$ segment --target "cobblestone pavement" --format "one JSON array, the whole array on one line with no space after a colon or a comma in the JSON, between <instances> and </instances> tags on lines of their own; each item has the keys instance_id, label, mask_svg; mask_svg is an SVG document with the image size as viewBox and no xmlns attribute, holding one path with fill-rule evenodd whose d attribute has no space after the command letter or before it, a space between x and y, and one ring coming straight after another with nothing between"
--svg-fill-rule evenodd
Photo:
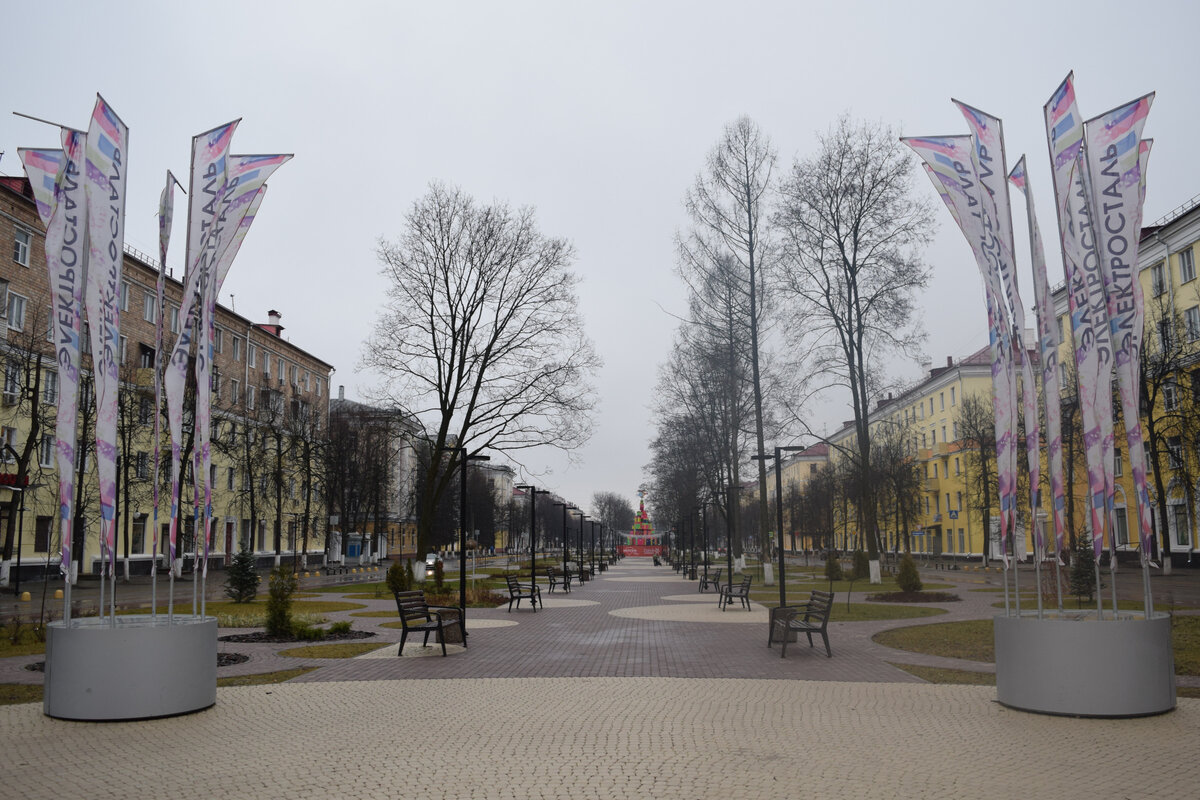
<instances>
[{"instance_id":1,"label":"cobblestone pavement","mask_svg":"<svg viewBox=\"0 0 1200 800\"><path fill-rule=\"evenodd\" d=\"M307 797L681 797L1000 797L1028 793L1064 797L1195 797L1190 768L1200 736L1200 700L1181 699L1175 712L1135 721L1069 719L1012 711L994 703L994 687L930 686L889 662L991 671L991 666L891 650L870 640L882 628L992 616L999 594L974 591L992 579L974 573L926 573L929 582L949 578L962 600L934 619L830 624L833 659L801 640L784 659L766 645L765 610L716 610L716 594L702 595L677 573L628 558L570 594L548 594L542 610L468 610L469 648L452 647L450 657L409 657L421 647L409 641L404 658L393 656L400 631L379 627L388 619L353 615L395 607L390 599L356 599L366 608L329 615L378 633L379 651L348 660L297 659L279 655L280 646L221 643L220 648L250 655L248 663L219 669L221 675L248 674L308 665L319 668L286 684L218 689L216 706L194 715L135 723L75 723L45 718L39 704L0 707L0 764L5 796L32 798L80 795L101 798L202 796ZM1138 741L1138 768L1098 769L1101 742ZM0 660L0 682L36 682L40 676L22 669L30 658ZM976 756L955 761L965 745Z\"/></svg>"}]
</instances>

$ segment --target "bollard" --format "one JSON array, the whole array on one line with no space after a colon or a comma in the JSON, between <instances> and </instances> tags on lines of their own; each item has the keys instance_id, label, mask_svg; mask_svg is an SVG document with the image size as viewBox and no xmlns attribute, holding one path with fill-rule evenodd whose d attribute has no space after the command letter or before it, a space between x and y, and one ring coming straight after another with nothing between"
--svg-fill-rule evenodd
<instances>
[{"instance_id":1,"label":"bollard","mask_svg":"<svg viewBox=\"0 0 1200 800\"><path fill-rule=\"evenodd\" d=\"M54 598L58 600L63 599L63 590L58 588L55 592Z\"/></svg>"},{"instance_id":2,"label":"bollard","mask_svg":"<svg viewBox=\"0 0 1200 800\"><path fill-rule=\"evenodd\" d=\"M20 598L20 602L31 602L31 596L30 592L26 591L21 593Z\"/></svg>"}]
</instances>

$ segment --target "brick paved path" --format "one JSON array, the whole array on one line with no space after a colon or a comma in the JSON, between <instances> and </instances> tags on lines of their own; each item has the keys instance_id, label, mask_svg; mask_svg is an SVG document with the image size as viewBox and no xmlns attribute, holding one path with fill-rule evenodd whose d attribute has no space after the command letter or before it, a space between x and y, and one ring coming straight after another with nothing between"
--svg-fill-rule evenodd
<instances>
[{"instance_id":1,"label":"brick paved path","mask_svg":"<svg viewBox=\"0 0 1200 800\"><path fill-rule=\"evenodd\" d=\"M883 627L991 616L995 593L966 591L987 578L955 574L962 602L947 604L948 614L926 620L830 624L833 659L800 641L784 660L765 646L766 627L762 610L715 612L716 595L699 600L695 585L670 570L628 559L568 595L550 594L543 610L469 609L470 646L446 657L377 656L329 662L281 657L277 645L221 644L252 656L247 664L221 669L221 674L253 673L308 664L321 668L287 684L219 689L217 706L200 713L166 720L108 725L64 722L42 716L40 704L0 707L0 767L7 797L34 798L85 795L94 798L213 796L273 798L520 797L708 798L883 797L989 798L1032 794L1068 798L1196 796L1191 770L1200 736L1200 700L1182 699L1174 713L1140 720L1079 720L1021 713L996 705L994 688L927 685L886 662L963 666L962 662L890 650L869 641ZM1086 768L1109 760L1102 749L1114 741L1138 742L1139 763L1112 770ZM399 631L377 627L388 620L339 614L360 629L379 630L381 645L399 640ZM26 659L7 659L0 666L0 682L14 679ZM395 608L391 600L358 600L370 609ZM411 741L427 742L428 753L414 752Z\"/></svg>"}]
</instances>

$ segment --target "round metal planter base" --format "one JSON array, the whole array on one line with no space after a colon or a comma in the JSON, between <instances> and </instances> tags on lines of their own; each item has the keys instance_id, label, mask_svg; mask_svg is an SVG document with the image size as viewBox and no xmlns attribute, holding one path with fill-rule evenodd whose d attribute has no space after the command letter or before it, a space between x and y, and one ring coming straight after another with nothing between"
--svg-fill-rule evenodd
<instances>
[{"instance_id":1,"label":"round metal planter base","mask_svg":"<svg viewBox=\"0 0 1200 800\"><path fill-rule=\"evenodd\" d=\"M188 713L211 707L216 701L217 618L176 615L169 626L166 614L117 616L115 626L109 618L75 618L68 629L61 621L48 625L43 708L47 716L69 720L112 721L156 718Z\"/></svg>"},{"instance_id":2,"label":"round metal planter base","mask_svg":"<svg viewBox=\"0 0 1200 800\"><path fill-rule=\"evenodd\" d=\"M997 700L1007 707L1038 713L1086 717L1134 717L1160 714L1175 709L1176 699L1170 617L1164 613L1152 613L1148 620L1141 612L1120 614L1114 621L1109 611L1101 621L1094 612L1073 612L1060 615L1055 611L1038 619L1035 614L994 618Z\"/></svg>"}]
</instances>

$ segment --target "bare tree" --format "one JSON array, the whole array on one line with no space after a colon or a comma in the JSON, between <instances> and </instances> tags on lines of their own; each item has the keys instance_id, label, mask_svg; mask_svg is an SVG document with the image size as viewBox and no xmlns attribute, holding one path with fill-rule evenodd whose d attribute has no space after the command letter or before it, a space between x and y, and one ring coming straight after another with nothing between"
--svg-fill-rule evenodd
<instances>
[{"instance_id":1,"label":"bare tree","mask_svg":"<svg viewBox=\"0 0 1200 800\"><path fill-rule=\"evenodd\" d=\"M612 530L625 531L631 530L635 519L635 512L631 502L624 496L612 491L600 491L593 494L591 505L594 516Z\"/></svg>"},{"instance_id":2,"label":"bare tree","mask_svg":"<svg viewBox=\"0 0 1200 800\"><path fill-rule=\"evenodd\" d=\"M739 311L743 314L737 321L737 328L747 332L753 406L754 433L759 455L766 453L764 412L763 371L760 355L767 298L765 274L771 269L774 257L769 235L767 204L776 162L776 153L769 139L749 116L742 116L725 127L722 137L708 155L705 167L686 196L685 206L692 219L693 233L679 242L683 264L704 271L707 265L720 265L737 282ZM759 490L758 542L765 553L768 539L767 486L766 461L757 461Z\"/></svg>"},{"instance_id":3,"label":"bare tree","mask_svg":"<svg viewBox=\"0 0 1200 800\"><path fill-rule=\"evenodd\" d=\"M423 548L430 539L433 510L453 480L461 455L485 448L509 452L546 444L570 452L588 439L594 395L588 381L600 363L578 317L576 292L578 278L569 268L574 252L568 242L540 233L531 208L513 209L503 203L480 205L459 189L436 184L406 214L406 230L393 242L381 240L377 252L390 285L362 362L387 376L389 392L416 417L427 421L434 450L453 454L450 459L430 458L418 498L418 547Z\"/></svg>"},{"instance_id":4,"label":"bare tree","mask_svg":"<svg viewBox=\"0 0 1200 800\"><path fill-rule=\"evenodd\" d=\"M829 376L830 384L849 388L854 413L855 459L860 475L870 475L870 440L869 417L874 362L890 351L913 354L921 338L914 317L914 294L928 283L929 273L919 254L931 236L933 221L930 205L911 192L912 160L889 129L876 123L855 124L845 115L821 140L816 157L796 162L781 189L781 207L776 219L783 236L785 287L796 303L796 313L808 335L813 371ZM873 481L860 479L858 505L866 535L872 583L879 582L879 546Z\"/></svg>"}]
</instances>

